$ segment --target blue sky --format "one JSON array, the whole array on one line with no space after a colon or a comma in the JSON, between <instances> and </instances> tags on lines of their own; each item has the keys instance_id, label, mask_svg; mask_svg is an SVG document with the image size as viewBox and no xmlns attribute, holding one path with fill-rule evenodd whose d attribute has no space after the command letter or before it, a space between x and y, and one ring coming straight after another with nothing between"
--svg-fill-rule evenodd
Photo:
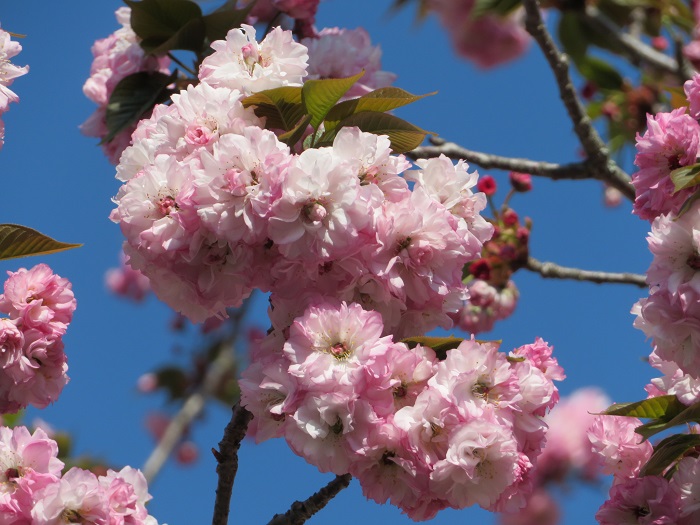
<instances>
[{"instance_id":1,"label":"blue sky","mask_svg":"<svg viewBox=\"0 0 700 525\"><path fill-rule=\"evenodd\" d=\"M174 345L189 349L196 341L195 336L174 336L168 329L172 313L153 298L139 307L110 296L103 284L106 269L117 264L122 235L108 217L118 185L111 167L92 138L82 137L77 128L95 109L81 93L91 62L90 45L118 28L113 13L122 3L116 0L57 2L27 0L5 3L0 11L2 28L27 35L15 64L30 64L30 72L12 85L21 98L4 117L7 141L0 154L0 176L3 180L0 222L25 224L65 242L85 243L81 249L46 257L0 262L0 272L45 262L73 282L79 306L65 340L71 380L58 402L48 409L29 413L74 434L78 452L92 453L116 465L142 466L153 444L143 425L144 414L162 406L162 398L138 395L135 385L139 375L171 359ZM400 111L399 116L470 149L560 163L578 160L578 146L546 64L534 46L522 60L496 70L480 71L453 55L445 34L433 19L416 26L411 9L389 17L389 2L326 0L321 5L317 26L365 27L384 51L383 68L399 74L395 85L414 93L439 92ZM632 328L631 306L645 291L629 286L553 281L522 271L515 276L522 297L513 317L497 325L486 337L503 340L505 350L531 342L539 335L552 344L569 377L560 387L564 394L593 383L602 386L616 402L644 398L643 387L654 373L642 360L650 351L642 333ZM532 217L531 254L539 259L582 268L643 273L651 260L645 241L648 224L631 215L629 203L612 210L602 206L602 188L598 182L552 182L536 178L534 191L511 202L520 215ZM284 512L294 499L303 499L331 479L297 457L279 440L258 446L245 442L233 498L231 523L266 523L275 512ZM220 439L229 414L225 407L212 406L193 433L203 455L197 466L185 468L169 463L151 488L154 498L149 510L162 522L179 525L210 522L214 496L215 464L208 452ZM366 502L355 482L310 523L412 523L393 508ZM605 498L606 488L568 493L564 524L592 523L595 511ZM443 512L431 523L494 522L489 513L473 510ZM254 311L255 323L263 329L267 326L262 298ZM505 174L490 172L505 185Z\"/></svg>"}]
</instances>

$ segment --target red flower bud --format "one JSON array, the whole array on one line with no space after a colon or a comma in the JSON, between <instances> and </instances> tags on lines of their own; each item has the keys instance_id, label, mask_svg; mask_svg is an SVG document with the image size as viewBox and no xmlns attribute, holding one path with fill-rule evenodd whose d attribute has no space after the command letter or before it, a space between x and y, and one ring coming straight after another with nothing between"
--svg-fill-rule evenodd
<instances>
[{"instance_id":1,"label":"red flower bud","mask_svg":"<svg viewBox=\"0 0 700 525\"><path fill-rule=\"evenodd\" d=\"M496 192L497 188L496 182L493 177L489 175L485 175L478 180L477 186L478 190L484 193L488 196L492 196Z\"/></svg>"},{"instance_id":2,"label":"red flower bud","mask_svg":"<svg viewBox=\"0 0 700 525\"><path fill-rule=\"evenodd\" d=\"M512 186L515 191L522 192L529 192L532 188L532 179L531 175L523 173L513 171L509 173L509 179Z\"/></svg>"}]
</instances>

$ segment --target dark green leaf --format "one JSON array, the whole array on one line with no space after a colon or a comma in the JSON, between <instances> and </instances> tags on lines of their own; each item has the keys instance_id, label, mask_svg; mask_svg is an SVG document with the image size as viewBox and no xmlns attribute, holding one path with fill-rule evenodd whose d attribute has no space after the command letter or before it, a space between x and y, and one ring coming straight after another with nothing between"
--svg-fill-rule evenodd
<instances>
[{"instance_id":1,"label":"dark green leaf","mask_svg":"<svg viewBox=\"0 0 700 525\"><path fill-rule=\"evenodd\" d=\"M669 420L682 412L686 407L679 401L675 395L666 395L647 399L638 402L614 404L601 413L607 415L628 416L640 418L659 419Z\"/></svg>"},{"instance_id":2,"label":"dark green leaf","mask_svg":"<svg viewBox=\"0 0 700 525\"><path fill-rule=\"evenodd\" d=\"M445 360L447 351L458 347L465 339L452 336L446 337L415 336L400 340L410 348L414 348L418 345L426 346L433 349L440 360Z\"/></svg>"},{"instance_id":3,"label":"dark green leaf","mask_svg":"<svg viewBox=\"0 0 700 525\"><path fill-rule=\"evenodd\" d=\"M282 87L261 91L241 100L244 107L256 106L254 110L257 116L266 118L266 127L269 129L280 129L288 131L295 127L304 114L304 108L302 104L302 88L298 87L285 86Z\"/></svg>"},{"instance_id":4,"label":"dark green leaf","mask_svg":"<svg viewBox=\"0 0 700 525\"><path fill-rule=\"evenodd\" d=\"M472 18L478 18L488 14L491 14L499 16L505 16L509 14L521 5L521 0L476 0L471 15Z\"/></svg>"},{"instance_id":5,"label":"dark green leaf","mask_svg":"<svg viewBox=\"0 0 700 525\"><path fill-rule=\"evenodd\" d=\"M621 89L623 82L623 77L616 69L606 62L597 58L589 56L585 56L576 61L579 72L587 79L595 84L599 88L607 90L617 90Z\"/></svg>"},{"instance_id":6,"label":"dark green leaf","mask_svg":"<svg viewBox=\"0 0 700 525\"><path fill-rule=\"evenodd\" d=\"M394 153L402 153L412 150L422 143L426 135L431 133L415 126L399 118L389 114L373 112L363 112L353 114L339 122L337 126L323 137L324 144L330 144L337 133L342 127L358 127L360 130L378 135L387 135L391 142L391 147Z\"/></svg>"},{"instance_id":7,"label":"dark green leaf","mask_svg":"<svg viewBox=\"0 0 700 525\"><path fill-rule=\"evenodd\" d=\"M311 125L314 129L317 129L333 106L340 100L364 74L364 70L359 73L351 77L338 79L330 79L310 80L304 83L302 90L302 104L304 105L306 113L312 116Z\"/></svg>"},{"instance_id":8,"label":"dark green leaf","mask_svg":"<svg viewBox=\"0 0 700 525\"><path fill-rule=\"evenodd\" d=\"M195 19L202 20L202 11L197 4L188 0L124 0L127 5L131 7L131 26L134 31L142 40L141 45L145 51L150 52L172 39L182 29ZM204 24L201 22L202 40L204 35ZM195 51L201 49L203 41L199 41L199 47Z\"/></svg>"},{"instance_id":9,"label":"dark green leaf","mask_svg":"<svg viewBox=\"0 0 700 525\"><path fill-rule=\"evenodd\" d=\"M307 128L311 119L311 115L305 115L294 128L286 133L279 136L279 140L285 143L291 148L300 140Z\"/></svg>"},{"instance_id":10,"label":"dark green leaf","mask_svg":"<svg viewBox=\"0 0 700 525\"><path fill-rule=\"evenodd\" d=\"M106 111L106 122L108 133L102 142L109 142L118 134L142 118L145 114L149 114L154 106L168 99L170 93L166 87L175 80L175 73L169 76L159 72L138 72L122 79L115 88L110 98Z\"/></svg>"},{"instance_id":11,"label":"dark green leaf","mask_svg":"<svg viewBox=\"0 0 700 525\"><path fill-rule=\"evenodd\" d=\"M141 47L147 52L156 55L160 55L165 54L172 50L187 50L199 53L204 46L205 28L205 23L203 18L197 18L190 21L176 32L173 36L164 42L156 41L141 41Z\"/></svg>"},{"instance_id":12,"label":"dark green leaf","mask_svg":"<svg viewBox=\"0 0 700 525\"><path fill-rule=\"evenodd\" d=\"M654 448L654 452L650 459L640 472L640 476L653 475L660 475L673 463L684 455L688 451L700 445L700 435L694 434L678 434L669 437L658 443Z\"/></svg>"},{"instance_id":13,"label":"dark green leaf","mask_svg":"<svg viewBox=\"0 0 700 525\"><path fill-rule=\"evenodd\" d=\"M256 3L252 2L242 9L236 9L236 1L233 2L227 2L215 11L203 17L205 25L205 32L207 40L210 42L217 40L224 40L229 30L240 27L241 23L245 22L248 15Z\"/></svg>"},{"instance_id":14,"label":"dark green leaf","mask_svg":"<svg viewBox=\"0 0 700 525\"><path fill-rule=\"evenodd\" d=\"M671 428L675 426L684 425L690 423L700 423L700 402L685 408L671 419L665 418L659 421L654 421L637 428L635 431L646 439L660 432ZM672 409L666 413L673 414Z\"/></svg>"},{"instance_id":15,"label":"dark green leaf","mask_svg":"<svg viewBox=\"0 0 700 525\"><path fill-rule=\"evenodd\" d=\"M674 193L676 193L687 188L693 187L700 183L700 163L686 166L673 170L670 175L671 179L674 184L675 189Z\"/></svg>"},{"instance_id":16,"label":"dark green leaf","mask_svg":"<svg viewBox=\"0 0 700 525\"><path fill-rule=\"evenodd\" d=\"M375 90L361 97L344 101L337 104L329 111L324 121L324 127L327 132L336 127L341 120L353 114L365 111L371 111L383 113L411 103L436 93L437 92L430 93L423 95L414 95L401 89L392 87L376 89Z\"/></svg>"},{"instance_id":17,"label":"dark green leaf","mask_svg":"<svg viewBox=\"0 0 700 525\"><path fill-rule=\"evenodd\" d=\"M33 229L24 226L12 224L0 224L0 260L37 255L45 255L83 246L80 244L70 244L57 241Z\"/></svg>"}]
</instances>

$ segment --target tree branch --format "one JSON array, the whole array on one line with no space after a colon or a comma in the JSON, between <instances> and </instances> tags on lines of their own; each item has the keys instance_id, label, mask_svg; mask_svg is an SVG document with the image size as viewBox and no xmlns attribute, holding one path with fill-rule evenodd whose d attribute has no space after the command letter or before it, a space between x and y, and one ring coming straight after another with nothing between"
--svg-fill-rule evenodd
<instances>
[{"instance_id":1,"label":"tree branch","mask_svg":"<svg viewBox=\"0 0 700 525\"><path fill-rule=\"evenodd\" d=\"M303 502L296 501L292 505L289 511L282 515L279 514L275 515L268 525L302 525L308 519L321 509L334 497L342 490L348 486L352 478L350 474L347 474L338 476L324 487Z\"/></svg>"},{"instance_id":2,"label":"tree branch","mask_svg":"<svg viewBox=\"0 0 700 525\"><path fill-rule=\"evenodd\" d=\"M636 61L647 65L655 69L678 76L682 80L690 78L693 73L688 65L658 51L633 35L625 33L622 29L604 15L595 6L587 6L585 10L585 17L592 27L608 38L615 41L625 52L632 62Z\"/></svg>"},{"instance_id":3,"label":"tree branch","mask_svg":"<svg viewBox=\"0 0 700 525\"><path fill-rule=\"evenodd\" d=\"M534 272L538 273L545 278L552 278L594 282L595 283L608 283L631 284L643 288L647 287L646 279L644 275L629 273L620 273L592 271L560 266L554 263L548 262L542 262L530 256L525 268Z\"/></svg>"},{"instance_id":4,"label":"tree branch","mask_svg":"<svg viewBox=\"0 0 700 525\"><path fill-rule=\"evenodd\" d=\"M216 470L218 478L212 525L228 525L230 502L234 481L238 466L238 452L241 442L245 436L249 422L253 417L251 413L237 403L232 410L232 417L225 429L223 437L219 444L219 450L211 449L217 461L217 466Z\"/></svg>"},{"instance_id":5,"label":"tree branch","mask_svg":"<svg viewBox=\"0 0 700 525\"><path fill-rule=\"evenodd\" d=\"M233 349L230 341L222 342L222 346L216 359L211 362L201 386L188 397L176 415L172 418L159 442L146 461L142 470L145 477L150 485L165 463L185 431L204 408L207 398L217 389L222 379L236 363L233 357Z\"/></svg>"},{"instance_id":6,"label":"tree branch","mask_svg":"<svg viewBox=\"0 0 700 525\"><path fill-rule=\"evenodd\" d=\"M602 178L618 189L628 184L629 178L609 157L607 147L593 126L590 119L587 115L574 87L569 74L568 62L565 56L558 51L544 23L540 12L538 0L523 0L526 13L525 25L528 32L536 40L556 78L561 100L564 103L575 132L592 166L598 171L607 175Z\"/></svg>"},{"instance_id":7,"label":"tree branch","mask_svg":"<svg viewBox=\"0 0 700 525\"><path fill-rule=\"evenodd\" d=\"M557 164L544 161L534 161L529 159L505 157L475 151L464 148L455 143L433 138L431 141L434 145L419 147L405 154L412 159L440 157L441 153L454 160L462 159L486 169L498 169L521 172L556 180L573 180L596 179L606 182L617 189L630 200L634 200L635 192L629 181L629 176L609 178L609 172L597 170L589 162L580 162L565 164Z\"/></svg>"}]
</instances>

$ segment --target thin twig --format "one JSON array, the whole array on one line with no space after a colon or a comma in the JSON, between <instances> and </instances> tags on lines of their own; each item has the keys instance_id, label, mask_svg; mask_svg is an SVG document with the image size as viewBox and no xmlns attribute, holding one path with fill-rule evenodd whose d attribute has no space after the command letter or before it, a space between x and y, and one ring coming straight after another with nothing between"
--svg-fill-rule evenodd
<instances>
[{"instance_id":1,"label":"thin twig","mask_svg":"<svg viewBox=\"0 0 700 525\"><path fill-rule=\"evenodd\" d=\"M253 416L248 410L237 404L233 407L232 417L224 431L224 436L220 442L218 451L211 449L217 461L216 470L218 477L212 525L227 525L229 513L231 495L238 466L238 452L241 442L245 436L248 425Z\"/></svg>"},{"instance_id":2,"label":"thin twig","mask_svg":"<svg viewBox=\"0 0 700 525\"><path fill-rule=\"evenodd\" d=\"M644 288L648 286L644 275L629 273L619 273L583 270L577 268L565 267L549 262L542 262L529 256L526 268L539 274L545 278L551 278L584 281L588 281L596 283L610 283L629 284Z\"/></svg>"},{"instance_id":3,"label":"thin twig","mask_svg":"<svg viewBox=\"0 0 700 525\"><path fill-rule=\"evenodd\" d=\"M575 132L591 164L597 171L608 174L602 178L617 188L625 186L628 182L629 178L609 156L607 147L593 126L590 119L587 115L570 78L567 58L558 51L544 23L540 12L538 0L523 0L526 13L525 25L528 32L537 42L555 76L561 99L565 106Z\"/></svg>"},{"instance_id":4,"label":"thin twig","mask_svg":"<svg viewBox=\"0 0 700 525\"><path fill-rule=\"evenodd\" d=\"M584 161L566 164L557 164L544 161L534 161L529 159L506 157L474 151L464 148L453 142L438 141L432 140L434 146L421 146L405 154L413 159L438 157L443 154L454 160L462 159L486 169L498 169L521 172L556 180L572 180L595 179L604 181L617 189L630 200L634 200L635 193L628 176L622 184L620 178L608 179L609 173L596 170L594 166Z\"/></svg>"},{"instance_id":5,"label":"thin twig","mask_svg":"<svg viewBox=\"0 0 700 525\"><path fill-rule=\"evenodd\" d=\"M189 67L181 61L173 54L170 52L168 52L167 55L170 59L181 67L186 71L196 78L198 76L196 71Z\"/></svg>"},{"instance_id":6,"label":"thin twig","mask_svg":"<svg viewBox=\"0 0 700 525\"><path fill-rule=\"evenodd\" d=\"M688 70L687 65L653 48L634 35L626 33L598 10L595 6L587 6L585 10L585 17L592 27L610 39L614 40L623 50L632 62L641 62L655 69L678 76L683 80L692 77L692 69Z\"/></svg>"},{"instance_id":7,"label":"thin twig","mask_svg":"<svg viewBox=\"0 0 700 525\"><path fill-rule=\"evenodd\" d=\"M334 497L342 490L348 486L352 478L349 473L344 475L339 475L320 490L303 502L296 501L292 505L289 511L282 515L280 514L275 515L268 525L301 525L312 516L321 509Z\"/></svg>"}]
</instances>

